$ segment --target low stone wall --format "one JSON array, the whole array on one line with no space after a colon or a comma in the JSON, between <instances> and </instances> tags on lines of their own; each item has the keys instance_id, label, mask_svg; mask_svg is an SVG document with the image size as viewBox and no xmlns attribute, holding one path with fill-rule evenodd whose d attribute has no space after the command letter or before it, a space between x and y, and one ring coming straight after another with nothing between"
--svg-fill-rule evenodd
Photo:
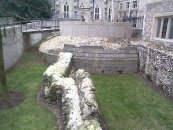
<instances>
[{"instance_id":1,"label":"low stone wall","mask_svg":"<svg viewBox=\"0 0 173 130\"><path fill-rule=\"evenodd\" d=\"M104 74L113 74L130 73L134 73L138 72L138 57L137 48L132 46L130 47L115 49L104 49L103 47L95 46L86 46L76 47L72 45L64 45L64 51L67 52L71 52L73 55L73 59L72 63L74 68L78 69L80 68L84 68L87 72L91 73Z\"/></svg>"},{"instance_id":2,"label":"low stone wall","mask_svg":"<svg viewBox=\"0 0 173 130\"><path fill-rule=\"evenodd\" d=\"M70 78L68 72L69 70L72 57L72 53L60 53L59 56L58 62L52 65L47 69L43 75L43 86L45 89L45 93L46 97L50 99L52 102L56 102L57 100L61 100L62 102L62 107L65 119L64 122L66 126L66 129L71 130L102 130L102 129L98 121L98 105L96 102L95 93L95 89L90 78L89 79L89 74L83 70L79 70L71 75Z\"/></svg>"},{"instance_id":3,"label":"low stone wall","mask_svg":"<svg viewBox=\"0 0 173 130\"><path fill-rule=\"evenodd\" d=\"M171 95L173 95L173 55L170 55L158 50L143 46L144 45L138 45L139 56L140 64L140 71L144 72L151 81L157 86L162 88L166 91Z\"/></svg>"},{"instance_id":4,"label":"low stone wall","mask_svg":"<svg viewBox=\"0 0 173 130\"><path fill-rule=\"evenodd\" d=\"M60 35L65 36L85 36L100 37L117 38L130 38L132 34L132 25L131 23L119 22L111 23L113 22L91 22L73 21L63 21L65 22L60 22Z\"/></svg>"},{"instance_id":5,"label":"low stone wall","mask_svg":"<svg viewBox=\"0 0 173 130\"><path fill-rule=\"evenodd\" d=\"M115 49L104 49L103 47L99 46L86 46L76 47L72 45L67 45L66 43L63 50L47 50L44 52L40 51L42 55L42 60L43 58L45 62L49 64L55 63L58 53L63 51L65 52L69 52L73 54L73 57L72 62L73 66L76 70L82 68L84 68L87 72L91 73L104 74L114 74L133 73L137 73L138 71L138 62L139 62L137 49L135 46L131 46L123 48Z\"/></svg>"}]
</instances>

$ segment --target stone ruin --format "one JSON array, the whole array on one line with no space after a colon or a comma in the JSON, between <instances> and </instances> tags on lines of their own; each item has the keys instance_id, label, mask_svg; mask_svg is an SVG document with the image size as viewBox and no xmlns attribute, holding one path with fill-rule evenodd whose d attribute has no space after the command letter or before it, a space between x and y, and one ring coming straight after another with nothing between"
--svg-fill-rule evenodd
<instances>
[{"instance_id":1,"label":"stone ruin","mask_svg":"<svg viewBox=\"0 0 173 130\"><path fill-rule=\"evenodd\" d=\"M171 48L164 47L161 45L156 43L144 41L130 41L131 45L128 44L122 47L111 42L106 39L102 39L97 43L94 42L98 40L98 38L94 38L89 40L81 44L74 41L78 41L78 38L71 38L67 39L63 38L58 38L56 42L60 40L60 42L54 45L54 43L49 44L44 48L42 47L39 49L42 55L42 58L48 63L55 63L54 65L50 66L44 74L44 79L45 93L49 98L49 96L54 99L56 97L51 97L52 93L62 96L63 105L63 109L65 113L65 119L67 123L67 128L72 129L81 128L87 124L86 122L90 122L95 123L90 126L98 126L98 129L102 129L101 128L98 122L98 107L95 101L94 90L91 80L88 73L107 74L118 74L135 73L142 72L156 87L159 91L163 91L165 95L173 97L173 52ZM79 112L78 123L74 123L75 121L72 115L76 113L70 113L73 111L73 107L72 102L77 100L75 99L69 99L73 96L69 94L73 91L77 91L76 92L78 96L75 95L74 97L78 99L78 103L76 102L74 103L80 104L77 110L75 105L75 110ZM72 73L69 72L71 64L75 70L77 70ZM70 90L73 88L68 88L69 85L74 86L75 90ZM55 62L58 56L59 53L59 60L56 64ZM61 45L61 48L56 48L53 50L51 49L55 47L59 47L59 44ZM79 68L84 68L87 72L81 69ZM59 66L58 71L55 67ZM48 45L49 49L45 49ZM63 52L71 52L69 53L61 53ZM84 96L90 94L92 96ZM111 49L114 45L115 48ZM66 95L68 93L67 97ZM75 124L75 126L72 125Z\"/></svg>"},{"instance_id":2,"label":"stone ruin","mask_svg":"<svg viewBox=\"0 0 173 130\"><path fill-rule=\"evenodd\" d=\"M52 65L44 72L43 77L43 84L45 96L47 98L53 102L56 102L56 100L60 100L62 103L63 116L66 129L71 130L102 130L102 129L98 120L98 113L99 115L98 105L96 101L95 92L95 88L91 80L89 73L82 69L80 69L76 71L71 71L70 64L71 66L72 54L70 53L65 53L61 52L60 54L59 52L59 58L57 62Z\"/></svg>"}]
</instances>

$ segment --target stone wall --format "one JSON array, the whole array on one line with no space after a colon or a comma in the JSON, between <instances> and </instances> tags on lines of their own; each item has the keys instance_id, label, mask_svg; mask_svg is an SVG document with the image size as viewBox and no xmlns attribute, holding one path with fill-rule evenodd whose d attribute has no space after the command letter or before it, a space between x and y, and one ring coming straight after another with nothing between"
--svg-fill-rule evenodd
<instances>
[{"instance_id":1,"label":"stone wall","mask_svg":"<svg viewBox=\"0 0 173 130\"><path fill-rule=\"evenodd\" d=\"M136 47L129 47L117 49L118 50L104 49L103 47L93 46L86 46L76 47L72 45L64 45L64 51L67 52L71 52L73 55L73 59L72 64L73 62L73 67L79 69L79 68L83 68L87 71L91 73L106 74L113 74L130 73L134 73L138 72L138 56Z\"/></svg>"},{"instance_id":2,"label":"stone wall","mask_svg":"<svg viewBox=\"0 0 173 130\"><path fill-rule=\"evenodd\" d=\"M144 72L151 81L157 86L162 88L170 94L172 95L173 93L173 55L170 55L165 53L161 51L146 47L142 45L138 45L139 56L140 64L140 71Z\"/></svg>"},{"instance_id":3,"label":"stone wall","mask_svg":"<svg viewBox=\"0 0 173 130\"><path fill-rule=\"evenodd\" d=\"M54 103L57 102L62 102L62 107L64 119L64 122L66 129L71 130L102 130L102 129L98 121L98 105L96 101L95 94L95 88L90 78L88 73L81 69L76 72L71 73L69 70L71 67L72 54L70 53L64 53L60 52L58 57L59 57L58 61L52 65L47 69L43 75L43 85L45 92L45 97Z\"/></svg>"},{"instance_id":4,"label":"stone wall","mask_svg":"<svg viewBox=\"0 0 173 130\"><path fill-rule=\"evenodd\" d=\"M154 23L154 18L159 16L160 15L167 16L168 12L171 15L173 15L173 1L171 0L157 0L157 1L149 3L146 8L146 13L144 18L144 22L143 37L144 40L152 40L152 34L154 29L154 25L157 25L155 24Z\"/></svg>"},{"instance_id":5,"label":"stone wall","mask_svg":"<svg viewBox=\"0 0 173 130\"><path fill-rule=\"evenodd\" d=\"M73 21L75 22L70 21L66 21L64 22L60 22L60 35L65 36L83 36L100 37L117 38L130 38L132 34L132 25L131 23L119 22L87 22L77 21L79 22Z\"/></svg>"},{"instance_id":6,"label":"stone wall","mask_svg":"<svg viewBox=\"0 0 173 130\"><path fill-rule=\"evenodd\" d=\"M73 58L72 63L74 68L78 69L83 68L88 72L90 73L105 74L113 74L130 73L134 73L138 72L138 57L137 48L133 46L125 47L126 48L112 49L104 49L103 47L99 46L84 46L76 47L72 45L65 44L63 50L59 50L41 51L40 52L42 55L42 57L46 63L51 64L56 62L58 53L63 51L66 52L70 52L73 54Z\"/></svg>"}]
</instances>

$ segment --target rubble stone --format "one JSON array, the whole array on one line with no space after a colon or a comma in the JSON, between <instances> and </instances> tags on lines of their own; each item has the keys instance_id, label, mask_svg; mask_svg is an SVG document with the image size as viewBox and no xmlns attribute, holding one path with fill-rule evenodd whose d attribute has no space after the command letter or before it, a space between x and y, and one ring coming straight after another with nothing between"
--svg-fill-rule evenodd
<instances>
[{"instance_id":1,"label":"rubble stone","mask_svg":"<svg viewBox=\"0 0 173 130\"><path fill-rule=\"evenodd\" d=\"M72 77L65 77L65 75L67 75L69 67L70 69L70 64L72 56L72 54L70 53L62 53L62 51L59 55L59 59L58 62L53 65L49 67L43 75L43 85L45 88L45 93L46 97L50 99L52 101L56 102L56 100L61 100L63 105L62 108L64 115L64 119L66 126L67 130L102 130L102 129L98 121L98 105L96 101L95 94L95 89L93 84L88 73L81 69L77 71L74 75L76 77L70 76Z\"/></svg>"}]
</instances>

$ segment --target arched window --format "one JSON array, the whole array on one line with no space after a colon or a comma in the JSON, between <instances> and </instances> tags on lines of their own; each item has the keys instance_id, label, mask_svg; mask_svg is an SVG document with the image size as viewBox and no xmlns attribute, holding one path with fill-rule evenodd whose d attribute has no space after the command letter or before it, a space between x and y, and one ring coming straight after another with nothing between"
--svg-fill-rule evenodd
<instances>
[{"instance_id":1,"label":"arched window","mask_svg":"<svg viewBox=\"0 0 173 130\"><path fill-rule=\"evenodd\" d=\"M108 20L111 20L112 12L112 10L111 5L108 10Z\"/></svg>"},{"instance_id":2,"label":"arched window","mask_svg":"<svg viewBox=\"0 0 173 130\"><path fill-rule=\"evenodd\" d=\"M95 19L98 20L99 20L99 9L98 4L95 8Z\"/></svg>"},{"instance_id":3,"label":"arched window","mask_svg":"<svg viewBox=\"0 0 173 130\"><path fill-rule=\"evenodd\" d=\"M68 6L67 1L64 6L64 18L69 18L69 4Z\"/></svg>"}]
</instances>

